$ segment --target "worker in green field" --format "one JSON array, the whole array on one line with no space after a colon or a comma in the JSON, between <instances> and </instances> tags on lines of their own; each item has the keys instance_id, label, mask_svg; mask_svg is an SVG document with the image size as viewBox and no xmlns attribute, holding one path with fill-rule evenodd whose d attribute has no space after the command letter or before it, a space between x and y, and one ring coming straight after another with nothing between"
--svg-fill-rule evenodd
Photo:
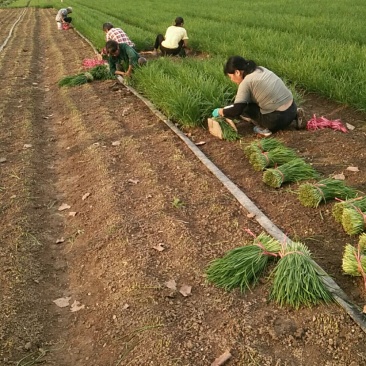
<instances>
[{"instance_id":1,"label":"worker in green field","mask_svg":"<svg viewBox=\"0 0 366 366\"><path fill-rule=\"evenodd\" d=\"M253 60L247 60L240 56L232 56L227 61L224 67L224 73L235 83L239 85L237 93L233 104L223 108L216 108L212 113L212 117L222 117L231 118L240 117L254 124L254 132L265 137L269 136L273 133L286 128L295 120L297 129L304 128L304 111L296 106L292 93L281 79L276 74L262 66L258 66Z\"/></svg>"},{"instance_id":2,"label":"worker in green field","mask_svg":"<svg viewBox=\"0 0 366 366\"><path fill-rule=\"evenodd\" d=\"M110 71L113 75L120 75L124 77L130 77L135 67L145 65L147 61L145 58L140 56L136 51L136 50L125 43L118 43L114 40L110 40L106 42L105 48L109 57L108 59Z\"/></svg>"},{"instance_id":3,"label":"worker in green field","mask_svg":"<svg viewBox=\"0 0 366 366\"><path fill-rule=\"evenodd\" d=\"M155 41L153 54L158 55L158 49L160 48L162 55L178 55L184 57L186 54L186 50L189 50L188 45L188 38L186 29L184 27L184 19L181 17L177 17L175 20L174 25L168 27L164 37L162 34L158 34Z\"/></svg>"},{"instance_id":4,"label":"worker in green field","mask_svg":"<svg viewBox=\"0 0 366 366\"><path fill-rule=\"evenodd\" d=\"M72 18L68 16L71 12L72 14L72 7L66 7L68 8L63 8L59 10L57 14L55 19L57 23L57 26L58 30L62 30L65 25L70 25Z\"/></svg>"}]
</instances>

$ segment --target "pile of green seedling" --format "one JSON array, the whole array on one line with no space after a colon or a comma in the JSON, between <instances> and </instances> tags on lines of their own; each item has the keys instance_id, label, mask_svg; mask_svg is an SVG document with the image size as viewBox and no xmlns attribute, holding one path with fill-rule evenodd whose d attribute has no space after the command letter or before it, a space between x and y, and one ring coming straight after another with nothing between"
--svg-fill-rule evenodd
<instances>
[{"instance_id":1,"label":"pile of green seedling","mask_svg":"<svg viewBox=\"0 0 366 366\"><path fill-rule=\"evenodd\" d=\"M270 275L273 280L273 285L270 292L270 298L281 306L288 305L297 309L302 306L311 306L323 302L329 302L333 299L320 277L326 273L320 273L311 256L310 252L304 244L297 242L281 243L262 232L252 243L232 250L222 257L211 262L206 270L207 280L228 291L238 288L243 292L255 286L269 263L276 261L276 265Z\"/></svg>"},{"instance_id":2,"label":"pile of green seedling","mask_svg":"<svg viewBox=\"0 0 366 366\"><path fill-rule=\"evenodd\" d=\"M308 179L313 179L319 177L319 173L310 165L300 158L296 158L288 162L275 168L270 168L264 171L263 176L263 182L272 187L277 188L281 187L282 184L286 182L295 182Z\"/></svg>"},{"instance_id":3,"label":"pile of green seedling","mask_svg":"<svg viewBox=\"0 0 366 366\"><path fill-rule=\"evenodd\" d=\"M248 158L254 169L258 171L265 169L263 176L263 182L272 187L279 188L284 182L294 182L307 179L313 179L319 177L319 175L312 166L306 163L303 159L299 158L294 150L287 147L281 142L273 138L259 140L261 142L253 142L245 146L244 147L244 153Z\"/></svg>"},{"instance_id":4,"label":"pile of green seedling","mask_svg":"<svg viewBox=\"0 0 366 366\"><path fill-rule=\"evenodd\" d=\"M352 276L362 276L366 290L366 233L360 235L358 243L356 247L348 243L345 247L342 263L342 268L345 273Z\"/></svg>"},{"instance_id":5,"label":"pile of green seedling","mask_svg":"<svg viewBox=\"0 0 366 366\"><path fill-rule=\"evenodd\" d=\"M89 71L72 76L67 76L60 80L58 84L60 87L67 86L69 87L73 86L77 86L85 84L94 80L106 80L114 78L110 73L108 65L99 65L89 69Z\"/></svg>"},{"instance_id":6,"label":"pile of green seedling","mask_svg":"<svg viewBox=\"0 0 366 366\"><path fill-rule=\"evenodd\" d=\"M361 232L365 231L366 225L366 196L361 196L351 199L347 199L343 201L338 202L333 205L332 212L334 219L338 222L342 224L343 228L347 234L352 235L360 234Z\"/></svg>"},{"instance_id":7,"label":"pile of green seedling","mask_svg":"<svg viewBox=\"0 0 366 366\"><path fill-rule=\"evenodd\" d=\"M230 124L226 122L224 118L215 118L215 119L218 123L220 126L222 134L222 139L228 141L235 141L239 139L240 139L240 135L238 133Z\"/></svg>"},{"instance_id":8,"label":"pile of green seedling","mask_svg":"<svg viewBox=\"0 0 366 366\"><path fill-rule=\"evenodd\" d=\"M344 181L332 178L327 178L319 181L315 183L309 183L309 182L301 184L298 189L298 197L303 206L317 208L321 202L325 203L336 198L344 200L353 198L357 196L357 191L353 188L347 186Z\"/></svg>"},{"instance_id":9,"label":"pile of green seedling","mask_svg":"<svg viewBox=\"0 0 366 366\"><path fill-rule=\"evenodd\" d=\"M268 151L260 151L250 154L249 161L253 167L257 171L262 171L267 168L271 167L275 167L275 166L284 164L298 157L296 153L293 149L288 148L284 146L279 146L275 148Z\"/></svg>"}]
</instances>

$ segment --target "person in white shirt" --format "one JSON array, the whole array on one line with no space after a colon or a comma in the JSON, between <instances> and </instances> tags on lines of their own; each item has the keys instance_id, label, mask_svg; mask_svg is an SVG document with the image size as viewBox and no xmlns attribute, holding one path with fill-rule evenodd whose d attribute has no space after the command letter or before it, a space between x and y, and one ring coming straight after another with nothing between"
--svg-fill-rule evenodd
<instances>
[{"instance_id":1,"label":"person in white shirt","mask_svg":"<svg viewBox=\"0 0 366 366\"><path fill-rule=\"evenodd\" d=\"M182 17L177 17L175 20L174 25L168 27L164 37L162 34L158 34L154 45L154 49L153 53L157 55L158 52L159 47L162 55L178 55L184 57L186 54L185 50L188 50L188 38L186 29L184 27L184 21Z\"/></svg>"},{"instance_id":2,"label":"person in white shirt","mask_svg":"<svg viewBox=\"0 0 366 366\"><path fill-rule=\"evenodd\" d=\"M55 19L57 23L57 28L60 30L64 29L63 28L63 24L67 23L70 24L72 20L72 18L68 16L71 12L72 14L72 7L66 7L68 8L63 8L59 10L57 14Z\"/></svg>"}]
</instances>

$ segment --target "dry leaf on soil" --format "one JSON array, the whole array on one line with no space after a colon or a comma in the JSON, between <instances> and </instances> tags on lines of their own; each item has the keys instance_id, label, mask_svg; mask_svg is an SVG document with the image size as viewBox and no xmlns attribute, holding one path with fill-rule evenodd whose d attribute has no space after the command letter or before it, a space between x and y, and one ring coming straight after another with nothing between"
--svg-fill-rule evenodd
<instances>
[{"instance_id":1,"label":"dry leaf on soil","mask_svg":"<svg viewBox=\"0 0 366 366\"><path fill-rule=\"evenodd\" d=\"M353 131L355 128L356 127L348 123L346 123L346 125L347 129Z\"/></svg>"},{"instance_id":2,"label":"dry leaf on soil","mask_svg":"<svg viewBox=\"0 0 366 366\"><path fill-rule=\"evenodd\" d=\"M176 285L176 281L173 279L174 280L170 280L164 283L166 287L172 290L176 290L177 289Z\"/></svg>"},{"instance_id":3,"label":"dry leaf on soil","mask_svg":"<svg viewBox=\"0 0 366 366\"><path fill-rule=\"evenodd\" d=\"M160 252L164 251L165 249L164 244L162 243L158 243L158 244L152 247L154 249Z\"/></svg>"},{"instance_id":4,"label":"dry leaf on soil","mask_svg":"<svg viewBox=\"0 0 366 366\"><path fill-rule=\"evenodd\" d=\"M359 168L357 167L350 166L346 168L347 171L358 172L359 172Z\"/></svg>"},{"instance_id":5,"label":"dry leaf on soil","mask_svg":"<svg viewBox=\"0 0 366 366\"><path fill-rule=\"evenodd\" d=\"M128 183L134 184L138 184L139 182L139 180L137 179L130 179L129 178Z\"/></svg>"},{"instance_id":6,"label":"dry leaf on soil","mask_svg":"<svg viewBox=\"0 0 366 366\"><path fill-rule=\"evenodd\" d=\"M90 193L86 193L82 196L82 200L84 200L90 196Z\"/></svg>"},{"instance_id":7,"label":"dry leaf on soil","mask_svg":"<svg viewBox=\"0 0 366 366\"><path fill-rule=\"evenodd\" d=\"M197 146L201 146L207 143L205 141L201 141L194 144Z\"/></svg>"},{"instance_id":8,"label":"dry leaf on soil","mask_svg":"<svg viewBox=\"0 0 366 366\"><path fill-rule=\"evenodd\" d=\"M71 208L71 206L65 203L63 203L58 209L58 211L61 211Z\"/></svg>"},{"instance_id":9,"label":"dry leaf on soil","mask_svg":"<svg viewBox=\"0 0 366 366\"><path fill-rule=\"evenodd\" d=\"M72 311L70 312L76 312L80 310L85 308L85 305L81 305L81 303L79 301L75 300L71 306L70 310Z\"/></svg>"},{"instance_id":10,"label":"dry leaf on soil","mask_svg":"<svg viewBox=\"0 0 366 366\"><path fill-rule=\"evenodd\" d=\"M122 143L119 141L114 141L113 143L112 141L112 146L118 146Z\"/></svg>"},{"instance_id":11,"label":"dry leaf on soil","mask_svg":"<svg viewBox=\"0 0 366 366\"><path fill-rule=\"evenodd\" d=\"M23 147L26 148L31 148L32 146L32 144L24 144Z\"/></svg>"},{"instance_id":12,"label":"dry leaf on soil","mask_svg":"<svg viewBox=\"0 0 366 366\"><path fill-rule=\"evenodd\" d=\"M191 293L192 286L186 285L182 285L179 291L184 297L186 297L192 294Z\"/></svg>"},{"instance_id":13,"label":"dry leaf on soil","mask_svg":"<svg viewBox=\"0 0 366 366\"><path fill-rule=\"evenodd\" d=\"M52 301L59 307L62 308L69 306L69 302L71 299L71 297L65 297L63 298L59 298L55 300Z\"/></svg>"},{"instance_id":14,"label":"dry leaf on soil","mask_svg":"<svg viewBox=\"0 0 366 366\"><path fill-rule=\"evenodd\" d=\"M75 217L77 213L78 212L69 212L69 216Z\"/></svg>"},{"instance_id":15,"label":"dry leaf on soil","mask_svg":"<svg viewBox=\"0 0 366 366\"><path fill-rule=\"evenodd\" d=\"M214 361L211 365L212 366L220 366L222 365L232 357L230 351L225 351L223 354L216 359Z\"/></svg>"},{"instance_id":16,"label":"dry leaf on soil","mask_svg":"<svg viewBox=\"0 0 366 366\"><path fill-rule=\"evenodd\" d=\"M342 173L334 175L333 178L336 179L341 180L345 180L345 175L343 173L342 171Z\"/></svg>"},{"instance_id":17,"label":"dry leaf on soil","mask_svg":"<svg viewBox=\"0 0 366 366\"><path fill-rule=\"evenodd\" d=\"M248 216L246 217L250 218L254 218L256 215L254 213L250 213L246 215Z\"/></svg>"},{"instance_id":18,"label":"dry leaf on soil","mask_svg":"<svg viewBox=\"0 0 366 366\"><path fill-rule=\"evenodd\" d=\"M64 242L64 238L62 236L61 238L56 240L56 244L63 243Z\"/></svg>"}]
</instances>

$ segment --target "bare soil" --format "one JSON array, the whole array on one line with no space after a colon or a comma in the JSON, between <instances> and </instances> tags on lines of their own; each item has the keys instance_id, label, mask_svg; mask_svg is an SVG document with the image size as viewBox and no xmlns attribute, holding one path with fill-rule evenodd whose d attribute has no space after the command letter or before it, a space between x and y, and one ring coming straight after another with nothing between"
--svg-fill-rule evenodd
<instances>
[{"instance_id":1,"label":"bare soil","mask_svg":"<svg viewBox=\"0 0 366 366\"><path fill-rule=\"evenodd\" d=\"M210 261L252 239L246 229L258 234L263 230L174 133L139 99L116 81L96 82L73 88L60 88L56 85L62 77L80 72L83 58L93 58L92 48L74 31L58 31L54 19L55 11L30 8L15 28L9 42L0 54L0 69L2 77L0 109L0 208L1 216L0 239L0 365L7 365L107 366L127 365L200 366L209 365L228 349L233 355L226 365L328 365L349 366L366 365L365 334L337 304L300 309L282 308L267 300L271 283L265 278L250 293L226 292L208 283L205 278L205 269ZM203 128L187 131L193 142L205 141L202 150L288 236L303 241L312 252L314 258L338 284L354 303L362 308L365 302L365 291L361 279L342 275L341 264L344 244L357 242L357 237L348 237L331 216L332 202L313 209L302 207L296 196L296 183L276 190L264 185L261 174L254 171L244 156L240 143L217 140ZM304 106L308 117L314 114L352 124L356 129L346 134L329 129L314 132L289 129L277 135L289 146L294 148L325 176L343 173L349 185L366 192L365 148L366 136L365 115L342 105L308 94ZM14 21L21 15L22 9L1 10L0 44L4 42ZM244 143L255 139L249 124L241 127ZM191 286L191 293L187 296L181 295L182 286ZM54 300L66 297L65 307L58 306ZM359 172L347 171L348 166L359 167ZM167 288L173 279L177 290Z\"/></svg>"}]
</instances>

